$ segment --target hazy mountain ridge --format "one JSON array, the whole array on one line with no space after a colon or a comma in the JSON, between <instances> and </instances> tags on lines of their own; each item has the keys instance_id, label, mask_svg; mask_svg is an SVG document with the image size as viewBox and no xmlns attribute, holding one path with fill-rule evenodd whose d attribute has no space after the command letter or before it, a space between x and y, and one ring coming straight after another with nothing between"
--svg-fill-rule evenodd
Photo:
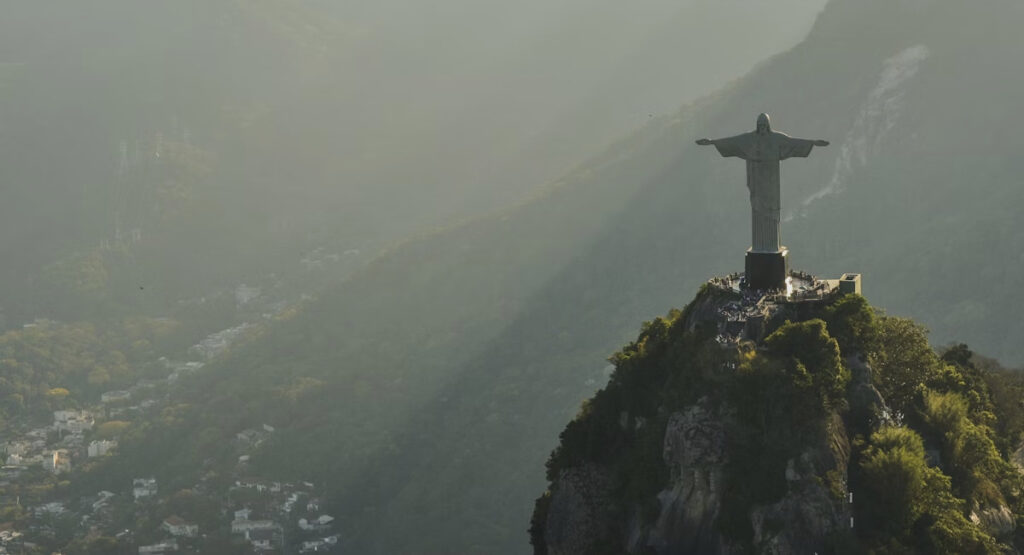
<instances>
[{"instance_id":1,"label":"hazy mountain ridge","mask_svg":"<svg viewBox=\"0 0 1024 555\"><path fill-rule=\"evenodd\" d=\"M129 244L136 268L105 261L109 274L150 287L152 303L136 298L114 299L132 311L166 312L168 302L199 294L282 263L268 264L268 246L295 243L295 234L277 233L259 217L267 195L234 173L233 165L260 152L281 160L280 148L266 144L266 132L251 128L252 118L289 106L298 95L290 90L322 69L322 51L298 44L299 40L328 34L314 31L311 22L329 29L329 20L313 18L293 3L184 2L162 7L110 0L94 3L14 4L4 20L1 59L16 71L0 95L0 120L5 130L0 143L0 176L8 188L4 211L4 257L11 261L2 278L12 298L5 307L16 323L42 314L67 318L93 318L105 314L90 305L86 311L74 303L34 306L26 299L74 293L36 286L45 283L44 267L58 261L73 261L76 256L98 256L101 243L117 248ZM266 22L306 20L299 37L290 36ZM116 282L104 293L123 296L127 288ZM64 32L35 36L34 30L59 27Z\"/></svg>"},{"instance_id":2,"label":"hazy mountain ridge","mask_svg":"<svg viewBox=\"0 0 1024 555\"><path fill-rule=\"evenodd\" d=\"M974 52L1016 42L1020 8L998 1L978 10L950 2L836 2L831 4L806 42L764 64L729 88L674 117L659 120L524 206L401 246L248 349L241 349L187 390L198 408L191 424L220 423L223 435L259 414L291 432L253 459L258 468L329 477L352 546L363 551L392 552L418 548L424 551L521 552L530 491L542 481L537 471L560 426L603 379L604 357L627 338L636 325L712 274L737 270L749 235L742 165L693 146L696 137L730 135L752 128L757 112L770 110L777 128L797 136L831 139L833 146L784 165L784 205L797 206L831 182L842 145L885 72L887 60L922 44L931 52L905 87L903 110L876 157L846 177L845 188L810 205L807 214L784 225L783 238L793 251L796 265L825 275L854 270L865 272L867 297L897 312L920 313L941 341L960 336L982 352L1014 357L1016 288L1011 288L1020 238L1000 231L1013 228L1012 207L1021 205L1011 168L1017 152L1013 103L1020 81L987 88L969 113L951 110L968 88L957 83L967 74L991 84L1006 77L999 67L970 65ZM327 386L301 404L278 404L279 388L303 376L324 380ZM985 291L973 287L972 263L1006 281ZM964 137L986 137L999 151L964 150ZM960 225L937 217L953 207L962 210ZM989 194L976 195L962 184L977 177ZM953 316L953 310L981 311L971 319ZM963 71L936 70L941 61ZM966 322L985 324L983 328L959 329Z\"/></svg>"},{"instance_id":3,"label":"hazy mountain ridge","mask_svg":"<svg viewBox=\"0 0 1024 555\"><path fill-rule=\"evenodd\" d=\"M449 220L507 204L617 135L675 104L676 94L693 95L714 85L694 85L741 72L763 53L742 45L694 61L689 80L679 71L659 71L657 61L613 64L609 58L642 56L653 47L629 37L674 43L681 36L662 24L654 34L641 23L662 17L697 26L721 13L740 13L724 30L739 32L755 23L734 6L651 0L624 12L616 3L529 4L517 7L454 2L424 10L417 2L336 4L286 0L186 2L155 6L120 0L41 3L13 1L0 27L0 177L7 186L0 251L9 263L0 278L12 298L3 308L17 324L42 315L76 320L114 313L166 313L168 304L289 268L308 250L325 246L374 252L382 245ZM147 296L111 282L102 302L55 301L43 306L25 299L76 295L46 287L42 267L92 253L100 244L131 243L135 268L105 260L108 274L149 283ZM794 42L821 1L791 0L770 10L771 17L806 11L800 23L776 25L766 40L772 49ZM616 34L620 48L604 45L599 56L587 44L608 41L603 29L620 25L617 13L634 23ZM167 180L178 181L172 199L183 209L170 219L159 208L169 199L158 194ZM628 94L627 77L640 70L652 92ZM193 156L168 165L163 147L189 147ZM593 83L589 104L578 98L584 80ZM589 62L566 67L574 56ZM542 46L550 49L548 58L536 54ZM582 120L587 130L571 130Z\"/></svg>"},{"instance_id":4,"label":"hazy mountain ridge","mask_svg":"<svg viewBox=\"0 0 1024 555\"><path fill-rule=\"evenodd\" d=\"M796 135L839 139L852 128L865 101L884 73L886 59L943 33L916 19L920 12L887 5L836 4L823 17L823 28L842 21L857 29L851 16L913 20L928 36L901 36L872 31L866 37L845 29L832 35L818 28L804 45L763 65L725 94L709 100L677 120L657 125L656 137L635 153L623 173L589 174L579 185L555 190L543 203L586 207L595 220L605 219L605 227L572 257L563 259L560 276L535 295L524 315L453 382L473 378L479 385L464 408L438 408L441 423L472 422L450 433L450 447L439 447L436 436L425 449L437 466L426 466L421 459L409 470L408 497L422 499L422 487L432 488L440 500L473 476L487 484L496 468L506 468L505 475L521 475L528 444L537 444L545 426L515 422L515 415L548 410L532 422L551 421L555 406L570 415L572 404L562 402L588 387L579 383L600 378L601 355L611 349L603 343L628 332L617 325L658 311L654 297L670 299L687 283L695 283L709 270L736 270L747 235L741 164L733 164L687 146L700 135L724 135L750 128L755 113L770 106L778 128ZM895 249L901 243L886 240L883 229L862 229L861 221L884 222L923 241L936 234L902 229L906 212L888 213L884 190L868 189L879 164L918 165L915 159L891 154L847 183L848 196L822 200L815 224L790 223L783 231L799 265L838 272L856 269L866 272L868 295L884 298L883 307L929 307L940 297L887 269L863 245L861 236L837 230L856 229ZM787 200L811 195L832 176L837 148L815 152L816 157L784 168ZM609 219L600 210L604 203L586 194L600 183L602 191L637 187L635 196ZM941 77L922 66L916 86L905 98L913 110L930 111L913 100L939 88L926 82ZM494 453L481 465L450 456L464 448L468 429L472 442L467 453ZM469 269L479 266L459 262L464 255L415 267L432 276L429 266ZM929 40L933 60L957 47ZM1002 336L984 332L968 339L985 353L986 341ZM495 275L532 275L532 270L500 269ZM388 289L419 290L420 285L390 283ZM518 488L510 483L498 497L508 499ZM482 249L502 252L502 248L481 240ZM423 291L459 290L449 282L441 290L428 286ZM401 268L400 253L385 264ZM458 502L436 507L447 515ZM397 502L395 518L404 513L405 501ZM386 265L368 272L380 280ZM446 330L444 321L433 321L426 326ZM788 83L807 83L807 88L793 90ZM371 504L389 496L382 493L371 496ZM916 112L901 122L919 122ZM461 277L461 273L449 270L441 275ZM950 123L937 116L930 123ZM501 448L514 441L518 449ZM899 283L915 284L914 292ZM503 406L523 407L502 412ZM409 369L427 367L416 362ZM939 4L948 13L951 4ZM945 291L945 300L957 297ZM520 232L536 225L524 224Z\"/></svg>"}]
</instances>

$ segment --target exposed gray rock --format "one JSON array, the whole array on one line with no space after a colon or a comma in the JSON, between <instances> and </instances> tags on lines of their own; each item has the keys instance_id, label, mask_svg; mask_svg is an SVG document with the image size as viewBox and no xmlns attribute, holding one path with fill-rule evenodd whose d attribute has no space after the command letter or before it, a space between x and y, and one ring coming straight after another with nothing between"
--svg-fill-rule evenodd
<instances>
[{"instance_id":1,"label":"exposed gray rock","mask_svg":"<svg viewBox=\"0 0 1024 555\"><path fill-rule=\"evenodd\" d=\"M720 415L713 407L709 397L705 396L683 412L671 414L666 429L663 451L663 458L672 473L673 481L678 481L681 474L698 467L707 467L718 466L726 461L725 449L726 445L724 424Z\"/></svg>"},{"instance_id":2,"label":"exposed gray rock","mask_svg":"<svg viewBox=\"0 0 1024 555\"><path fill-rule=\"evenodd\" d=\"M607 538L609 531L614 528L614 517L612 512L611 481L607 471L596 465L587 465L580 468L574 468L564 471L552 487L552 496L545 525L545 536L549 555L580 555L594 552L596 547Z\"/></svg>"},{"instance_id":3,"label":"exposed gray rock","mask_svg":"<svg viewBox=\"0 0 1024 555\"><path fill-rule=\"evenodd\" d=\"M721 536L716 525L722 506L724 469L728 461L726 427L727 415L706 396L682 412L672 414L667 425L662 456L670 471L670 487L658 494L661 510L654 524L643 525L639 518L634 517L628 538L629 551L636 554L650 548L659 554L701 553L714 554L737 553L743 551ZM814 446L788 462L785 473L790 487L787 495L774 504L753 508L750 516L755 545L759 553L810 553L823 551L825 539L832 531L849 524L849 509L844 500L835 498L820 477L833 470L837 479L845 483L845 468L849 447L839 419L836 415L833 419L833 432L824 434L814 442Z\"/></svg>"},{"instance_id":4,"label":"exposed gray rock","mask_svg":"<svg viewBox=\"0 0 1024 555\"><path fill-rule=\"evenodd\" d=\"M1019 470L1024 474L1024 444L1023 442L1016 452L1012 454L1010 458L1010 462Z\"/></svg>"},{"instance_id":5,"label":"exposed gray rock","mask_svg":"<svg viewBox=\"0 0 1024 555\"><path fill-rule=\"evenodd\" d=\"M694 331L699 324L706 322L712 322L718 325L721 320L721 307L731 301L723 295L704 295L689 306L684 325L685 329L690 332Z\"/></svg>"},{"instance_id":6,"label":"exposed gray rock","mask_svg":"<svg viewBox=\"0 0 1024 555\"><path fill-rule=\"evenodd\" d=\"M767 480L785 480L784 493L774 502L749 508L750 541L727 539L720 530L730 453L730 433L740 429L732 407L713 392L668 417L661 446L669 480L657 495L657 508L639 502L627 507L612 489L612 474L597 465L565 471L553 485L545 535L550 555L589 554L610 546L634 554L671 555L693 553L727 555L752 552L769 554L822 553L835 546L826 543L851 527L852 508L848 495L848 466L851 462L851 435L871 432L898 423L880 392L872 384L872 368L856 354L844 361L853 374L847 397L849 412L831 412L819 425L800 429L802 452L786 461L785 467L765 466L780 474L763 477ZM1006 505L973 507L969 520L994 536L1006 542L1015 532L1014 514ZM709 296L688 314L686 325L692 329L702 320L714 320L722 303L733 303L727 296ZM646 424L643 419L622 411L617 422L622 431L638 430ZM745 525L742 514L729 513L728 529L738 531L735 525ZM1024 473L1024 444L1010 458ZM938 451L931 450L928 457L938 463Z\"/></svg>"},{"instance_id":7,"label":"exposed gray rock","mask_svg":"<svg viewBox=\"0 0 1024 555\"><path fill-rule=\"evenodd\" d=\"M851 380L849 388L849 399L851 412L855 420L868 422L873 431L887 425L893 425L892 413L881 394L874 386L871 379L872 369L859 355L846 357L845 362L851 373Z\"/></svg>"},{"instance_id":8,"label":"exposed gray rock","mask_svg":"<svg viewBox=\"0 0 1024 555\"><path fill-rule=\"evenodd\" d=\"M661 510L656 522L644 536L646 546L653 547L657 553L720 553L726 551L714 525L721 508L723 470L726 459L726 445L725 428L720 412L713 408L709 398L705 397L683 412L672 414L667 425L662 457L670 470L671 487L658 494Z\"/></svg>"},{"instance_id":9,"label":"exposed gray rock","mask_svg":"<svg viewBox=\"0 0 1024 555\"><path fill-rule=\"evenodd\" d=\"M819 553L825 549L824 537L843 524L842 517L836 509L836 504L825 489L819 486L813 486L796 494L787 495L783 500L766 507L759 507L752 510L751 519L754 530L754 545L758 547L758 552L766 554Z\"/></svg>"},{"instance_id":10,"label":"exposed gray rock","mask_svg":"<svg viewBox=\"0 0 1024 555\"><path fill-rule=\"evenodd\" d=\"M981 528L995 537L1000 538L1006 538L1012 535L1016 528L1016 524L1014 516L1010 508L1005 505L1001 504L994 507L988 507L982 508L975 505L970 515L970 520Z\"/></svg>"},{"instance_id":11,"label":"exposed gray rock","mask_svg":"<svg viewBox=\"0 0 1024 555\"><path fill-rule=\"evenodd\" d=\"M832 532L843 526L848 526L849 516L843 501L833 497L826 488L816 479L814 470L809 463L813 458L808 452L797 459L791 460L787 468L787 478L793 477L790 492L781 500L773 504L754 508L751 512L751 523L754 530L753 544L757 547L758 553L774 554L807 553L823 552L825 548L825 538Z\"/></svg>"},{"instance_id":12,"label":"exposed gray rock","mask_svg":"<svg viewBox=\"0 0 1024 555\"><path fill-rule=\"evenodd\" d=\"M758 553L777 554L800 553L820 553L826 550L826 539L835 531L849 526L850 508L846 498L847 468L850 446L842 420L837 414L831 414L827 425L799 456L789 460L785 471L788 487L788 493L778 502L753 508L750 517L754 532L753 545ZM833 493L830 488L840 490Z\"/></svg>"}]
</instances>

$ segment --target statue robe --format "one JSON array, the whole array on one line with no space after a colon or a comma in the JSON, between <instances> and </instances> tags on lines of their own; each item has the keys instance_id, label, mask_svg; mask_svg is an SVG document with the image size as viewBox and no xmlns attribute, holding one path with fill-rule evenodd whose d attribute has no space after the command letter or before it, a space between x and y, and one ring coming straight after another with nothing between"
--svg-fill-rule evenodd
<instances>
[{"instance_id":1,"label":"statue robe","mask_svg":"<svg viewBox=\"0 0 1024 555\"><path fill-rule=\"evenodd\" d=\"M747 182L752 210L752 251L772 253L781 251L780 218L781 214L780 161L793 157L808 157L815 144L812 140L792 138L785 134L771 131L760 133L755 131L731 137L711 141L722 157L742 157L747 163Z\"/></svg>"}]
</instances>

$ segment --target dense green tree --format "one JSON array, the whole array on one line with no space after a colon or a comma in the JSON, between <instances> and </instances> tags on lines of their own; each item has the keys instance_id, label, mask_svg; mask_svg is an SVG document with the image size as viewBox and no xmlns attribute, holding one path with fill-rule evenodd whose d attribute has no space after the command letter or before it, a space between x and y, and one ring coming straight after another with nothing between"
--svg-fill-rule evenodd
<instances>
[{"instance_id":1,"label":"dense green tree","mask_svg":"<svg viewBox=\"0 0 1024 555\"><path fill-rule=\"evenodd\" d=\"M898 536L906 533L912 525L926 510L925 503L927 483L931 471L926 464L924 445L919 435L909 429L889 427L872 434L870 444L864 453L861 465L871 507L867 513L871 515L872 523L889 534Z\"/></svg>"},{"instance_id":2,"label":"dense green tree","mask_svg":"<svg viewBox=\"0 0 1024 555\"><path fill-rule=\"evenodd\" d=\"M993 431L985 425L973 422L969 417L968 404L963 397L955 393L941 393L926 391L924 397L924 419L941 440L943 458L954 481L954 486L961 497L984 504L1000 504L1005 502L997 484L1000 479L1011 471L1005 461L1001 459L992 437Z\"/></svg>"},{"instance_id":3,"label":"dense green tree","mask_svg":"<svg viewBox=\"0 0 1024 555\"><path fill-rule=\"evenodd\" d=\"M128 555L136 552L130 544L121 542L115 538L102 536L87 540L77 540L68 545L64 550L68 555Z\"/></svg>"},{"instance_id":4,"label":"dense green tree","mask_svg":"<svg viewBox=\"0 0 1024 555\"><path fill-rule=\"evenodd\" d=\"M849 379L849 374L843 364L838 343L829 334L824 321L817 319L802 322L787 323L765 339L765 346L772 357L780 359L785 373L795 386L810 388L816 393L819 402L823 405L831 404L840 398Z\"/></svg>"},{"instance_id":5,"label":"dense green tree","mask_svg":"<svg viewBox=\"0 0 1024 555\"><path fill-rule=\"evenodd\" d=\"M126 432L131 426L130 422L118 420L109 420L111 421L104 422L97 427L94 434L97 439L116 439Z\"/></svg>"},{"instance_id":6,"label":"dense green tree","mask_svg":"<svg viewBox=\"0 0 1024 555\"><path fill-rule=\"evenodd\" d=\"M928 343L926 328L910 319L894 317L884 317L879 320L877 341L875 346L869 353L868 359L874 372L873 379L876 385L891 407L906 414L925 383L939 374L941 366L937 356Z\"/></svg>"},{"instance_id":7,"label":"dense green tree","mask_svg":"<svg viewBox=\"0 0 1024 555\"><path fill-rule=\"evenodd\" d=\"M983 378L988 386L994 409L999 418L994 425L997 432L997 444L1004 455L1012 453L1024 444L1024 372L1017 370L1008 370L991 359L983 359L977 363L982 369Z\"/></svg>"},{"instance_id":8,"label":"dense green tree","mask_svg":"<svg viewBox=\"0 0 1024 555\"><path fill-rule=\"evenodd\" d=\"M211 525L218 522L220 506L219 501L209 495L195 492L191 489L183 489L174 493L166 499L166 503L162 510L163 517L176 515L190 522L200 524L202 532L208 532Z\"/></svg>"},{"instance_id":9,"label":"dense green tree","mask_svg":"<svg viewBox=\"0 0 1024 555\"><path fill-rule=\"evenodd\" d=\"M998 543L963 516L964 502L952 495L950 479L937 468L927 466L922 438L909 428L887 427L872 434L869 444L862 454L860 468L863 473L865 495L861 497L867 505L859 513L868 526L868 534L881 544L890 546L882 552L922 552L981 554L994 554L1002 552Z\"/></svg>"},{"instance_id":10,"label":"dense green tree","mask_svg":"<svg viewBox=\"0 0 1024 555\"><path fill-rule=\"evenodd\" d=\"M874 310L862 295L850 294L842 297L826 308L823 319L827 322L829 334L836 339L842 349L844 355L867 352L873 348L878 335L878 319Z\"/></svg>"},{"instance_id":11,"label":"dense green tree","mask_svg":"<svg viewBox=\"0 0 1024 555\"><path fill-rule=\"evenodd\" d=\"M141 373L157 354L153 346L175 331L176 325L168 320L145 318L130 318L96 323L85 322L63 323L44 321L32 326L8 331L0 336L0 410L7 419L25 416L25 410L39 417L50 411L96 402L100 394L106 390L127 387L141 377Z\"/></svg>"}]
</instances>

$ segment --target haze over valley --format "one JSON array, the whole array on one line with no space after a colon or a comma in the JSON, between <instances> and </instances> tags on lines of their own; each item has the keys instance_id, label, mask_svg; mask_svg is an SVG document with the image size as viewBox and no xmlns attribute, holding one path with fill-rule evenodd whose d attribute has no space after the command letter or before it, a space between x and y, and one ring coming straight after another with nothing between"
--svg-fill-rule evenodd
<instances>
[{"instance_id":1,"label":"haze over valley","mask_svg":"<svg viewBox=\"0 0 1024 555\"><path fill-rule=\"evenodd\" d=\"M598 391L624 391L622 355L652 333L651 320L706 294L707 279L742 271L751 228L744 165L693 142L751 131L760 112L770 112L775 129L832 143L782 166L782 233L794 268L829 278L856 271L878 316L911 316L930 330L929 369L958 364L972 423L989 426L994 456L1008 465L1019 445L1021 348L1022 177L1014 168L1022 141L1021 4L1004 0L969 5L955 0L739 0L353 2L274 0L16 2L4 7L0 28L0 302L0 435L8 464L0 480L0 541L13 552L136 553L140 545L207 553L249 553L261 542L281 553L527 553L534 500L545 490L545 459L572 435L560 431L603 401L586 401ZM951 495L980 503L974 512L1018 514L1009 481L981 487L953 472ZM854 344L843 335L838 375L849 373ZM661 385L631 380L637 400ZM895 420L919 425L908 400ZM948 454L926 432L922 449ZM693 321L673 312L666 329ZM1015 546L1015 527L994 540ZM548 471L580 462L553 458ZM662 370L653 354L638 367Z\"/></svg>"}]
</instances>

